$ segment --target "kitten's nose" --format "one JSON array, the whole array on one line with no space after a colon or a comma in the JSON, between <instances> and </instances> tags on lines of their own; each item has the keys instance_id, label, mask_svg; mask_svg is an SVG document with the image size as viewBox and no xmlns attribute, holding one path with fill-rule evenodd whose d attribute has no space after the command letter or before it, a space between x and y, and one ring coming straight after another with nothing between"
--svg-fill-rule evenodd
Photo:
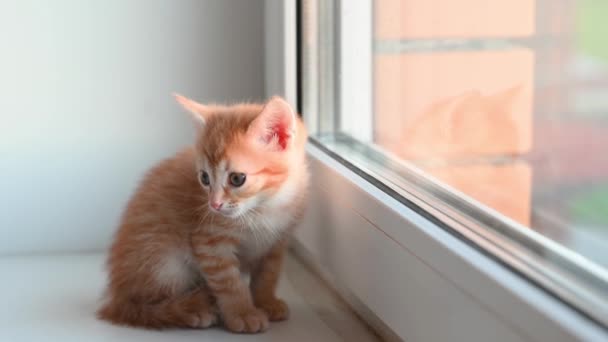
<instances>
[{"instance_id":1,"label":"kitten's nose","mask_svg":"<svg viewBox=\"0 0 608 342\"><path fill-rule=\"evenodd\" d=\"M223 204L222 202L210 202L211 207L216 210L222 209L221 208Z\"/></svg>"}]
</instances>

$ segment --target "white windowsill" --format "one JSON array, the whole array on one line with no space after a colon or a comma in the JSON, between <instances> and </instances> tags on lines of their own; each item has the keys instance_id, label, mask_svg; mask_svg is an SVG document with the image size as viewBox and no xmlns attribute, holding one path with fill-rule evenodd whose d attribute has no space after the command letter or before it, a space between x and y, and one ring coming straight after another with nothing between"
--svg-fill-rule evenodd
<instances>
[{"instance_id":1,"label":"white windowsill","mask_svg":"<svg viewBox=\"0 0 608 342\"><path fill-rule=\"evenodd\" d=\"M280 285L279 294L290 304L291 318L285 322L271 323L269 330L262 334L251 335L230 333L218 327L198 330L180 329L157 331L116 326L97 319L95 314L106 280L103 265L105 254L85 254L12 256L0 256L0 269L3 273L0 288L3 298L0 313L0 341L144 341L148 342L163 341L303 341L342 341L346 338L351 341L377 341L376 337L350 312L332 298L323 285L316 281L298 261L291 257L287 259L286 271ZM320 304L319 298L325 299Z\"/></svg>"}]
</instances>

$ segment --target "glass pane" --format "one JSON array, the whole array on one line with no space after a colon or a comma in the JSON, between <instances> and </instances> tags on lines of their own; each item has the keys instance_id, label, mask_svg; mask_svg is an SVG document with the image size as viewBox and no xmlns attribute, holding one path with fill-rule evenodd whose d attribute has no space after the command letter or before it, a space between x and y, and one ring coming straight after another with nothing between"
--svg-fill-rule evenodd
<instances>
[{"instance_id":1,"label":"glass pane","mask_svg":"<svg viewBox=\"0 0 608 342\"><path fill-rule=\"evenodd\" d=\"M603 21L608 15L608 1L602 0L382 0L336 1L306 0L302 3L302 109L316 143L403 195L407 202L466 226L498 248L490 252L503 261L507 259L502 253L518 260L519 264L513 267L558 297L582 310L604 325L608 324L608 145L608 26ZM369 89L369 101L360 99L362 89ZM356 83L369 72L373 81ZM369 109L355 104L370 104Z\"/></svg>"},{"instance_id":2,"label":"glass pane","mask_svg":"<svg viewBox=\"0 0 608 342\"><path fill-rule=\"evenodd\" d=\"M576 1L530 0L492 1L490 7L487 0L434 1L421 0L377 0L374 4L374 63L375 143L404 159L412 161L435 178L517 222L529 227L606 267L608 263L608 94L608 27L602 20L608 16L608 2L603 0L580 0Z\"/></svg>"}]
</instances>

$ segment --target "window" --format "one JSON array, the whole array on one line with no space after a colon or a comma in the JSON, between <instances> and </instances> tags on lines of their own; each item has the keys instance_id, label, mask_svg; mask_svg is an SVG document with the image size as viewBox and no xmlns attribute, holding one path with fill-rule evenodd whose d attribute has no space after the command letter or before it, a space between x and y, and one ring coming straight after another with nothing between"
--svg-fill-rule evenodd
<instances>
[{"instance_id":1,"label":"window","mask_svg":"<svg viewBox=\"0 0 608 342\"><path fill-rule=\"evenodd\" d=\"M300 104L312 136L312 142L409 207L430 217L451 233L458 236L598 324L608 327L608 140L608 26L602 22L608 15L608 2L601 0L554 1L550 0L460 0L416 0L336 1L303 0L299 3L301 16L301 85Z\"/></svg>"}]
</instances>

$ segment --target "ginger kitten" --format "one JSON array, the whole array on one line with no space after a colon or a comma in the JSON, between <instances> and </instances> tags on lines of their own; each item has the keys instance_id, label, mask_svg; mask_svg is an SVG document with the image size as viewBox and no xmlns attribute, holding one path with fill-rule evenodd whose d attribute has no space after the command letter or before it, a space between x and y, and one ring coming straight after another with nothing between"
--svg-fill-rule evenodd
<instances>
[{"instance_id":1,"label":"ginger kitten","mask_svg":"<svg viewBox=\"0 0 608 342\"><path fill-rule=\"evenodd\" d=\"M275 293L282 262L291 232L303 213L307 191L308 175L304 149L307 136L304 125L285 101L277 97L270 99L265 105L243 104L231 106L203 105L176 94L177 101L194 116L198 131L195 145L162 162L149 172L128 204L110 251L108 262L109 282L104 304L98 313L99 317L117 324L155 328L183 327L206 328L220 321L232 332L253 333L266 330L269 322L288 318L288 307ZM241 274L250 273L250 282L243 281Z\"/></svg>"}]
</instances>

